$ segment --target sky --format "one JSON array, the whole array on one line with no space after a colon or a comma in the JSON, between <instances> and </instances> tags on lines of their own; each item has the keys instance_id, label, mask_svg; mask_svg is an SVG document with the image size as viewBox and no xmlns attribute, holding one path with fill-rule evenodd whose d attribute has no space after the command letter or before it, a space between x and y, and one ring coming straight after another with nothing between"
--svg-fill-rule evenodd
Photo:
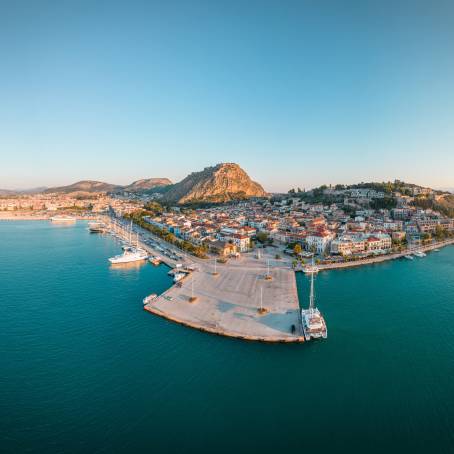
<instances>
[{"instance_id":1,"label":"sky","mask_svg":"<svg viewBox=\"0 0 454 454\"><path fill-rule=\"evenodd\" d=\"M454 3L450 1L285 0L207 1L84 1L0 0L0 189L63 185L89 178L123 185L139 178L167 177L177 182L191 172L221 162L237 162L269 191L286 191L292 187L310 188L316 185L399 179L433 187L454 188Z\"/></svg>"}]
</instances>

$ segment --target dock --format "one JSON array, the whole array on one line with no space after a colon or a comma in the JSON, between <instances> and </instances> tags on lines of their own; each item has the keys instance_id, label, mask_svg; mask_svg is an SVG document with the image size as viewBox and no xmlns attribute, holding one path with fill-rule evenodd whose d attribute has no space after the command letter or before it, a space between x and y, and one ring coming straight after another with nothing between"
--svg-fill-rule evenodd
<instances>
[{"instance_id":1,"label":"dock","mask_svg":"<svg viewBox=\"0 0 454 454\"><path fill-rule=\"evenodd\" d=\"M185 267L193 267L195 271L188 273L186 277L144 307L146 311L172 321L204 332L246 340L266 342L305 342L301 326L300 312L295 275L288 260L284 259L275 259L275 251L263 251L259 260L253 253L242 254L240 258L232 258L225 264L217 262L215 275L214 258L200 259L186 254L141 228L135 225L135 229L140 235L140 246L153 255L159 255L167 266L174 268L180 263ZM173 260L148 244L150 239L161 247L183 256L181 260ZM126 224L121 230L123 237L127 238ZM266 279L269 260L271 279Z\"/></svg>"}]
</instances>

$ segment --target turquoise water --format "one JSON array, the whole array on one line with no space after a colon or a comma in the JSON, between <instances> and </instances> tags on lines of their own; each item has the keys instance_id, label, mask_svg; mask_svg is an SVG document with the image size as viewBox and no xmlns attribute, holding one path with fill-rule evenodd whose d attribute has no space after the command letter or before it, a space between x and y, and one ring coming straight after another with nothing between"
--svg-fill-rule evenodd
<instances>
[{"instance_id":1,"label":"turquoise water","mask_svg":"<svg viewBox=\"0 0 454 454\"><path fill-rule=\"evenodd\" d=\"M1 452L71 453L154 452L281 452L289 448L304 452L454 452L454 246L429 255L426 259L395 261L359 269L320 273L316 281L317 301L328 322L329 340L301 345L263 345L213 336L170 323L143 311L141 300L147 293L163 291L170 283L166 268L147 265L137 268L111 269L106 259L121 250L111 238L88 234L85 224L58 226L45 222L0 222L0 428ZM300 273L298 279L301 301L307 301L307 278Z\"/></svg>"}]
</instances>

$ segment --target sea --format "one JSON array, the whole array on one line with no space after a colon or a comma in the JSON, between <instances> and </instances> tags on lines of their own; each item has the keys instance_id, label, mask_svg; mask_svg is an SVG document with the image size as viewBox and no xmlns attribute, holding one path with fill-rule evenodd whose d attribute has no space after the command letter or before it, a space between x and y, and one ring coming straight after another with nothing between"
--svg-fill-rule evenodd
<instances>
[{"instance_id":1,"label":"sea","mask_svg":"<svg viewBox=\"0 0 454 454\"><path fill-rule=\"evenodd\" d=\"M454 453L454 246L450 246L412 261L404 259L352 269L322 272L315 278L316 303L326 318L329 339L296 345L251 343L207 334L169 322L144 311L141 299L148 294L162 292L172 284L166 265L155 267L149 264L112 268L107 259L121 252L120 244L110 236L89 233L85 222L66 225L40 221L1 221L0 226L0 453L280 453ZM304 274L296 274L301 307L309 304L309 280Z\"/></svg>"}]
</instances>

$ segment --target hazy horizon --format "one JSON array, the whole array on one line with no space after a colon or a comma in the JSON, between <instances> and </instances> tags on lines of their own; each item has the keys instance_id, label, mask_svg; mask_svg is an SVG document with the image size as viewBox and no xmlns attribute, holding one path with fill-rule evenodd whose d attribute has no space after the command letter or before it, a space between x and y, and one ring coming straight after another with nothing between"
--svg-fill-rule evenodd
<instances>
[{"instance_id":1,"label":"hazy horizon","mask_svg":"<svg viewBox=\"0 0 454 454\"><path fill-rule=\"evenodd\" d=\"M454 188L454 88L454 4L445 1L347 2L274 1L256 2L127 2L58 2L43 1L3 4L0 16L0 56L3 62L0 77L0 148L1 152L0 189L10 189L67 185L86 178L124 185L141 178L166 177L178 182L189 173L220 162L237 162L270 192L284 192L293 187L309 188L323 184L345 184L398 179L429 187Z\"/></svg>"}]
</instances>

